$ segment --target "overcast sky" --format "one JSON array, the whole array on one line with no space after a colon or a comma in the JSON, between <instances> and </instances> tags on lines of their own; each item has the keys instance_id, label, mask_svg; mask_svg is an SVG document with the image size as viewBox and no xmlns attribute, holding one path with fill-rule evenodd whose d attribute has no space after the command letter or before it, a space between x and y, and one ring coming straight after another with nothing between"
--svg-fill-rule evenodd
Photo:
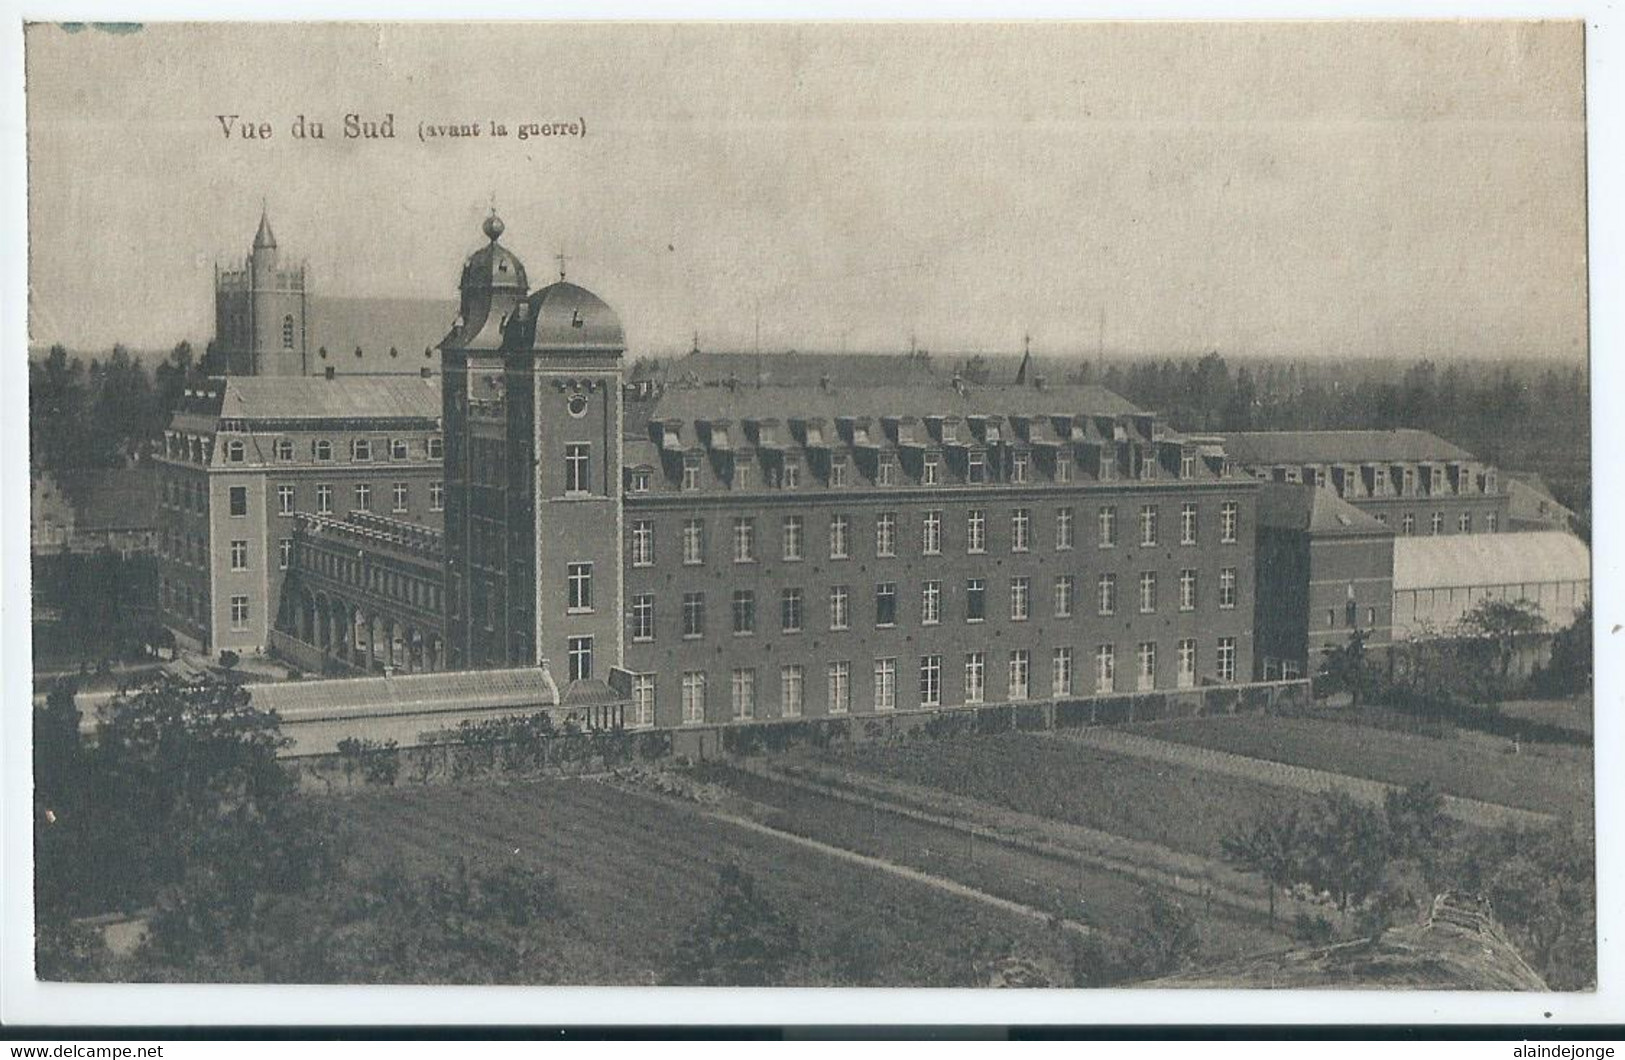
<instances>
[{"instance_id":1,"label":"overcast sky","mask_svg":"<svg viewBox=\"0 0 1625 1060\"><path fill-rule=\"evenodd\" d=\"M461 260L484 242L478 227L493 198L535 287L555 275L562 248L570 279L596 291L621 313L634 354L731 347L763 348L886 349L1018 350L1027 331L1037 352L1175 353L1580 357L1585 347L1584 91L1580 24L1115 24L1019 25L150 26L127 35L35 25L27 35L32 340L94 350L118 341L147 349L212 335L212 267L246 253L265 198L283 254L306 259L319 294L454 298ZM583 139L492 139L488 124L584 120ZM394 142L343 140L344 113L396 117ZM419 123L482 122L481 138L420 143ZM274 126L268 142L224 138L217 113ZM290 137L296 115L323 122L325 142Z\"/></svg>"}]
</instances>

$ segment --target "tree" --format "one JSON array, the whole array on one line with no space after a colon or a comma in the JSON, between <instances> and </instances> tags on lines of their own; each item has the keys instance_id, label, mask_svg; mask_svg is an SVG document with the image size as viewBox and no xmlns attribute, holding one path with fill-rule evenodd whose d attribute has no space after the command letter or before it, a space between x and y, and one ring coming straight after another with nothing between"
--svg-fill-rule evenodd
<instances>
[{"instance_id":1,"label":"tree","mask_svg":"<svg viewBox=\"0 0 1625 1060\"><path fill-rule=\"evenodd\" d=\"M1504 694L1519 641L1545 629L1546 622L1538 604L1524 599L1513 601L1498 599L1484 599L1460 620L1457 629L1458 634L1482 645L1492 651L1498 665L1499 686L1492 690L1493 695Z\"/></svg>"},{"instance_id":2,"label":"tree","mask_svg":"<svg viewBox=\"0 0 1625 1060\"><path fill-rule=\"evenodd\" d=\"M1294 807L1276 807L1245 828L1221 840L1224 858L1244 869L1262 875L1268 884L1269 924L1273 932L1276 922L1276 889L1289 887L1299 879L1303 839L1298 810Z\"/></svg>"},{"instance_id":3,"label":"tree","mask_svg":"<svg viewBox=\"0 0 1625 1060\"><path fill-rule=\"evenodd\" d=\"M1553 695L1574 695L1591 691L1593 675L1593 652L1592 647L1593 627L1592 604L1588 601L1576 614L1573 623L1554 635L1549 663L1537 674L1536 683L1541 692Z\"/></svg>"},{"instance_id":4,"label":"tree","mask_svg":"<svg viewBox=\"0 0 1625 1060\"><path fill-rule=\"evenodd\" d=\"M711 907L692 927L673 957L666 981L673 985L736 986L769 986L781 984L793 962L802 953L800 926L763 896L755 877L738 864L726 864L720 872L718 893Z\"/></svg>"},{"instance_id":5,"label":"tree","mask_svg":"<svg viewBox=\"0 0 1625 1060\"><path fill-rule=\"evenodd\" d=\"M1304 882L1318 890L1329 894L1345 918L1352 907L1362 902L1377 889L1388 859L1388 840L1383 815L1340 790L1320 794L1307 816L1304 829L1305 852L1300 871Z\"/></svg>"},{"instance_id":6,"label":"tree","mask_svg":"<svg viewBox=\"0 0 1625 1060\"><path fill-rule=\"evenodd\" d=\"M1073 980L1078 987L1099 987L1168 975L1190 964L1200 952L1200 938L1193 916L1184 906L1159 890L1149 890L1143 893L1143 903L1126 931L1117 938L1097 932L1074 942L1072 949Z\"/></svg>"},{"instance_id":7,"label":"tree","mask_svg":"<svg viewBox=\"0 0 1625 1060\"><path fill-rule=\"evenodd\" d=\"M1436 865L1441 848L1447 843L1449 823L1444 816L1444 795L1431 782L1425 781L1399 790L1391 790L1385 794L1383 812L1389 857L1397 859L1411 859L1426 865Z\"/></svg>"},{"instance_id":8,"label":"tree","mask_svg":"<svg viewBox=\"0 0 1625 1060\"><path fill-rule=\"evenodd\" d=\"M1373 686L1375 677L1368 663L1366 647L1371 631L1354 629L1343 646L1327 645L1323 651L1321 666L1315 680L1316 692L1321 695L1349 693L1353 706L1358 707L1362 698Z\"/></svg>"}]
</instances>

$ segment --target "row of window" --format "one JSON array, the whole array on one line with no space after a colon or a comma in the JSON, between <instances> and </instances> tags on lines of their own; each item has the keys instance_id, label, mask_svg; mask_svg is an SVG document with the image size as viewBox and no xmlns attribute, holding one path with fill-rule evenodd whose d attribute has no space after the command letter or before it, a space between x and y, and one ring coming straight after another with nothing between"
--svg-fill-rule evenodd
<instances>
[{"instance_id":1,"label":"row of window","mask_svg":"<svg viewBox=\"0 0 1625 1060\"><path fill-rule=\"evenodd\" d=\"M780 632L795 633L807 628L808 602L804 588L787 587L780 589L778 604ZM656 639L656 599L653 593L632 594L630 612L632 640L646 642ZM729 611L733 635L749 635L757 632L757 596L754 590L742 589L733 591ZM706 593L699 591L682 593L681 628L683 637L704 637L706 630ZM874 626L891 627L899 623L899 594L896 582L879 582L874 587ZM851 629L851 586L837 585L827 589L828 629L835 631ZM591 564L571 564L569 569L568 598L571 611L591 610ZM1008 579L1009 618L1014 622L1030 619L1034 602L1031 578L1020 576ZM921 584L919 624L938 625L944 616L944 582L929 579ZM982 578L968 578L963 585L964 621L974 623L987 620L987 581ZM1055 577L1051 591L1052 615L1059 619L1074 615L1075 579L1070 574ZM1118 576L1103 572L1096 580L1096 613L1103 616L1115 615L1118 607ZM1159 579L1156 571L1144 571L1138 577L1138 612L1144 615L1158 612ZM1198 570L1190 568L1179 571L1178 610L1196 611L1200 599ZM1237 607L1237 569L1232 567L1218 571L1217 604L1222 611Z\"/></svg>"},{"instance_id":2,"label":"row of window","mask_svg":"<svg viewBox=\"0 0 1625 1060\"><path fill-rule=\"evenodd\" d=\"M994 484L1025 485L1043 481L1065 484L1075 480L1075 460L1063 450L1040 462L1030 450L1005 448L970 448L948 459L943 452L925 452L911 468L896 453L882 452L870 460L855 461L841 452L832 453L805 466L793 456L782 455L759 466L756 460L738 453L729 454L725 471L717 477L733 489L798 489L814 473L820 483L834 489L861 484L885 488L909 484L931 487L953 484L982 485ZM1157 480L1162 463L1154 446L1135 448L1128 464L1132 477L1141 480ZM692 451L683 454L679 487L685 491L699 490L705 486L705 453ZM628 483L631 493L647 493L653 486L654 468L638 467L629 471ZM1181 453L1175 474L1182 480L1196 477L1200 459L1193 450ZM1098 478L1107 482L1118 477L1118 454L1107 452L1096 465ZM944 444L955 445L958 439L946 439ZM1224 462L1224 473L1229 473L1229 461ZM757 483L757 470L762 472L762 482Z\"/></svg>"},{"instance_id":3,"label":"row of window","mask_svg":"<svg viewBox=\"0 0 1625 1060\"><path fill-rule=\"evenodd\" d=\"M374 460L376 453L385 454L390 461L405 461L413 459L411 440L399 438L385 440L375 447L373 438L357 437L350 441L349 452L351 462L368 462ZM228 438L225 442L226 463L244 463L247 457L247 443L245 439ZM310 444L311 458L318 462L331 462L334 457L334 447L331 439L315 439ZM295 461L296 449L293 439L281 438L274 443L273 450L276 461L285 463ZM436 435L424 440L421 457L436 462L443 458L443 440Z\"/></svg>"},{"instance_id":4,"label":"row of window","mask_svg":"<svg viewBox=\"0 0 1625 1060\"><path fill-rule=\"evenodd\" d=\"M300 557L302 568L322 574L331 579L362 588L375 594L392 598L417 608L439 612L442 606L442 589L438 580L424 578L371 563L365 563L358 557L315 548L307 544ZM290 545L285 540L283 564L286 569Z\"/></svg>"},{"instance_id":5,"label":"row of window","mask_svg":"<svg viewBox=\"0 0 1625 1060\"><path fill-rule=\"evenodd\" d=\"M1472 511L1464 511L1458 514L1456 521L1457 533L1473 533L1475 523ZM1402 536L1415 536L1417 523L1415 513L1406 512L1401 516L1400 531ZM1438 535L1443 534L1446 523L1443 512L1432 512L1429 522L1429 534ZM1484 531L1490 533L1498 533L1498 512L1484 512ZM1386 526L1389 517L1384 513L1377 513L1376 518Z\"/></svg>"},{"instance_id":6,"label":"row of window","mask_svg":"<svg viewBox=\"0 0 1625 1060\"><path fill-rule=\"evenodd\" d=\"M1092 692L1100 695L1129 690L1154 690L1158 671L1158 644L1150 641L1136 644L1133 651L1134 679L1132 689L1118 689L1117 645L1107 643L1095 647ZM758 670L737 667L729 673L729 718L739 721L760 717ZM918 658L916 707L927 709L945 706L945 656L929 653ZM709 674L705 671L685 671L681 677L681 722L690 725L716 719L709 714ZM1019 703L1036 697L1032 652L1026 649L1009 650L1005 659L1005 700ZM772 717L799 717L804 713L808 677L803 666L793 663L779 668L777 708ZM825 714L842 715L853 710L853 678L851 661L830 661L825 668ZM882 712L899 708L898 657L874 658L869 709ZM983 651L964 654L960 703L967 706L986 703L989 692L989 658ZM1074 648L1057 646L1050 654L1048 698L1062 698L1082 693L1076 678ZM634 676L632 687L632 724L649 725L655 723L656 679L651 673ZM1195 687L1200 664L1197 640L1181 639L1175 645L1175 686ZM1237 652L1235 637L1218 638L1212 659L1213 675L1222 681L1235 681Z\"/></svg>"},{"instance_id":7,"label":"row of window","mask_svg":"<svg viewBox=\"0 0 1625 1060\"><path fill-rule=\"evenodd\" d=\"M298 511L298 491L295 485L283 483L276 487L277 515L292 516ZM391 484L389 494L392 514L404 514L410 511L411 483L398 481ZM373 486L369 483L355 483L351 490L353 511L369 512L373 510ZM331 484L317 483L315 487L315 513L325 515L334 514L334 489ZM432 513L444 510L445 494L443 481L434 481L429 484L429 508ZM232 515L246 514L246 487L232 487ZM240 489L244 490L242 511L238 510L236 492Z\"/></svg>"},{"instance_id":8,"label":"row of window","mask_svg":"<svg viewBox=\"0 0 1625 1060\"><path fill-rule=\"evenodd\" d=\"M1258 477L1291 483L1310 482L1319 487L1331 486L1340 496L1357 496L1363 493L1370 496L1417 495L1422 481L1415 466L1403 465L1398 476L1391 476L1389 465L1381 464L1365 468L1337 467L1330 470L1324 467L1303 468L1293 464L1258 470ZM1426 487L1430 496L1470 494L1474 492L1497 493L1497 477L1494 469L1486 469L1480 476L1469 467L1453 468L1447 477L1447 468L1439 464L1427 465Z\"/></svg>"},{"instance_id":9,"label":"row of window","mask_svg":"<svg viewBox=\"0 0 1625 1060\"><path fill-rule=\"evenodd\" d=\"M786 515L780 523L780 556L787 561L802 560L807 555L807 524L804 515ZM755 562L758 557L756 518L742 515L731 520L732 559L737 563ZM634 519L630 539L632 565L651 566L655 563L655 535L653 519ZM899 514L882 512L874 520L874 552L877 557L896 557L899 543ZM1009 540L1012 553L1031 552L1034 538L1034 517L1031 508L1016 508L1009 512ZM827 527L828 558L849 559L854 525L851 515L830 515ZM683 564L704 564L706 549L706 520L692 517L684 522L682 530ZM922 514L919 540L922 555L943 555L945 512L933 509ZM964 542L966 554L984 554L988 548L988 512L984 509L970 509L965 515ZM1097 548L1114 548L1119 543L1117 506L1103 506L1095 512ZM1053 548L1060 552L1075 547L1075 509L1059 508L1053 513ZM1138 511L1138 545L1156 547L1160 540L1160 505L1145 504ZM1199 511L1195 501L1180 504L1179 543L1190 547L1199 543ZM1225 501L1220 505L1220 542L1236 543L1239 535L1239 504Z\"/></svg>"}]
</instances>

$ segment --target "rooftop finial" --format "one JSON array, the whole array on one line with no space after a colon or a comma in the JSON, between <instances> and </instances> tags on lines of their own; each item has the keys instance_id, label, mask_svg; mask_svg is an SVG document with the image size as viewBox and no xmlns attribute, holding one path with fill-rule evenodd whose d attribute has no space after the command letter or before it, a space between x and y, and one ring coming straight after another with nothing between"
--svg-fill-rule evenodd
<instances>
[{"instance_id":1,"label":"rooftop finial","mask_svg":"<svg viewBox=\"0 0 1625 1060\"><path fill-rule=\"evenodd\" d=\"M559 265L559 279L562 283L566 277L566 255L561 246L560 252L554 256Z\"/></svg>"},{"instance_id":2,"label":"rooftop finial","mask_svg":"<svg viewBox=\"0 0 1625 1060\"><path fill-rule=\"evenodd\" d=\"M493 203L488 216L482 226L482 230L492 242L498 240L505 230L505 225L497 214Z\"/></svg>"},{"instance_id":3,"label":"rooftop finial","mask_svg":"<svg viewBox=\"0 0 1625 1060\"><path fill-rule=\"evenodd\" d=\"M277 244L268 221L268 207L266 201L262 196L262 214L258 230L255 237L253 245L254 249L264 249L275 248Z\"/></svg>"}]
</instances>

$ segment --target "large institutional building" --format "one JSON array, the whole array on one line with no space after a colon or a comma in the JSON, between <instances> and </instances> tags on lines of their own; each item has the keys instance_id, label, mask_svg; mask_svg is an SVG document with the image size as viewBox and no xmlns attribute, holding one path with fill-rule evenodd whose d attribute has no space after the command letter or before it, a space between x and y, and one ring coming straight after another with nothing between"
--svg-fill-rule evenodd
<instances>
[{"instance_id":1,"label":"large institutional building","mask_svg":"<svg viewBox=\"0 0 1625 1060\"><path fill-rule=\"evenodd\" d=\"M218 279L219 337L231 374L190 395L166 434L160 503L161 607L182 642L199 651L268 652L328 676L543 669L565 706L616 705L626 723L659 726L851 714L1168 690L1309 673L1321 648L1361 628L1382 643L1393 629L1395 535L1503 530L1507 505L1493 469L1419 431L1189 437L1098 386L977 385L925 371L879 386L764 368L707 379L674 376L628 381L624 329L607 303L564 277L533 290L494 213L484 224L485 244L464 261L452 327L426 354L402 360L399 344L341 355L315 339L304 268L282 265L266 218L244 268Z\"/></svg>"}]
</instances>

